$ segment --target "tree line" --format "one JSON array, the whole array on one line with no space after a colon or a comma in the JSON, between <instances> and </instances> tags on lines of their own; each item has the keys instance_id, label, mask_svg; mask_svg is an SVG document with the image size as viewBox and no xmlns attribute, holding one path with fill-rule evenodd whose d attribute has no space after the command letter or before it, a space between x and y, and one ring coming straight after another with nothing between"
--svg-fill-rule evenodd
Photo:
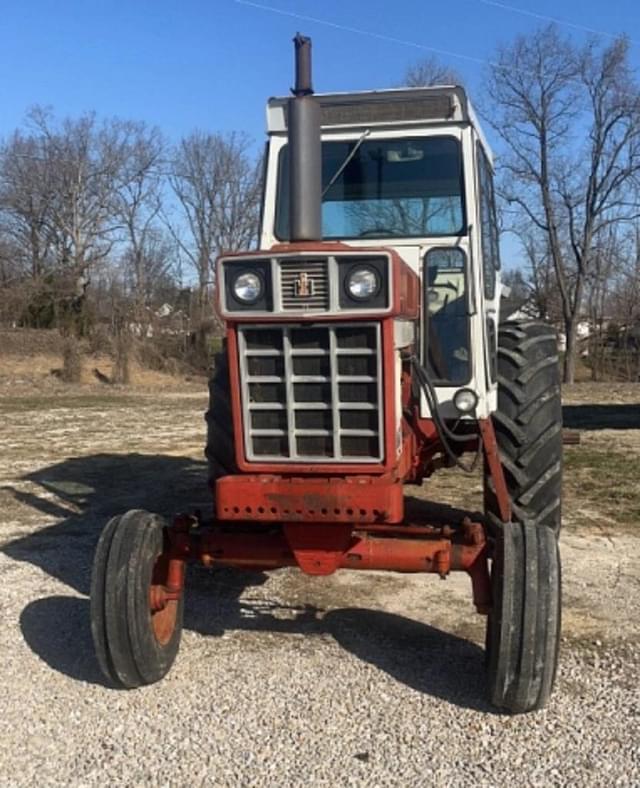
<instances>
[{"instance_id":1,"label":"tree line","mask_svg":"<svg viewBox=\"0 0 640 788\"><path fill-rule=\"evenodd\" d=\"M99 118L92 112L77 118L57 118L50 110L36 106L28 114L24 126L5 139L0 147L0 321L3 325L59 329L68 340L70 358L78 340L102 324L115 339L125 334L149 335L157 312L168 304L172 313L181 312L189 329L209 330L214 319L212 262L221 251L232 251L256 244L260 197L261 164L247 135L193 132L171 147L158 129L141 122Z\"/></svg>"},{"instance_id":2,"label":"tree line","mask_svg":"<svg viewBox=\"0 0 640 788\"><path fill-rule=\"evenodd\" d=\"M114 336L133 325L140 334L165 303L185 316L190 330L205 336L213 324L213 263L218 253L254 246L258 235L262 163L250 139L243 133L194 132L171 146L158 129L141 122L99 118L91 112L78 118L57 118L51 111L37 107L31 110L24 125L0 144L0 322L6 325L56 326L70 340L86 334L95 323L108 323ZM640 376L640 87L629 62L629 43L623 36L605 43L595 38L579 45L552 24L500 46L486 68L480 100L481 113L498 140L497 187L502 231L517 237L522 263L505 277L532 316L550 320L561 327L566 338L564 379L573 382L581 348L580 327L586 320L590 327L589 353L594 376L603 366L607 348L632 348L638 367L630 376ZM413 85L463 83L453 69L429 58L408 68L403 83Z\"/></svg>"}]
</instances>

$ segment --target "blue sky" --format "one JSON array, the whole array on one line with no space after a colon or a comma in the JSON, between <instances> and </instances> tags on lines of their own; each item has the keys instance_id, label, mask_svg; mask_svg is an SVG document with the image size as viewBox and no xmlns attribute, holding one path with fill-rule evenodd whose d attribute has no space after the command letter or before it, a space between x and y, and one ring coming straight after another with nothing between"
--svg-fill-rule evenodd
<instances>
[{"instance_id":1,"label":"blue sky","mask_svg":"<svg viewBox=\"0 0 640 788\"><path fill-rule=\"evenodd\" d=\"M479 88L483 65L499 43L543 24L545 15L570 23L563 30L581 41L590 34L582 27L613 34L623 32L632 39L631 56L634 67L640 68L640 4L635 0L475 0L451 0L447 3L413 0L250 0L0 0L0 137L20 124L32 104L51 105L58 115L74 115L92 109L103 115L145 120L160 127L172 140L196 127L209 130L246 130L259 142L263 137L265 99L288 92L292 77L292 37L298 29L314 39L315 88L320 91L362 89L398 85L408 64L430 53L429 48L457 54L440 57L460 72L473 95ZM276 8L285 13L270 12L256 6Z\"/></svg>"},{"instance_id":2,"label":"blue sky","mask_svg":"<svg viewBox=\"0 0 640 788\"><path fill-rule=\"evenodd\" d=\"M255 0L259 4L400 40L390 41L279 14L229 0L1 0L0 5L0 135L19 125L28 107L36 103L52 105L59 114L76 114L92 108L102 114L143 119L160 126L173 139L195 127L224 130L243 129L260 139L263 133L265 98L288 91L291 79L292 55L290 40L297 29L313 36L316 90L346 90L398 85L408 63L429 53L420 46L446 50L480 60L490 58L496 44L539 25L539 19L503 8L504 4L606 32L623 32L640 40L640 2L627 0L604 3L593 0L506 0L494 3L483 0L452 0L446 3L426 0L349 0ZM479 82L482 63L453 56L445 59L461 72L472 92ZM633 63L640 67L640 43L632 46ZM588 33L567 27L565 31L580 39Z\"/></svg>"}]
</instances>

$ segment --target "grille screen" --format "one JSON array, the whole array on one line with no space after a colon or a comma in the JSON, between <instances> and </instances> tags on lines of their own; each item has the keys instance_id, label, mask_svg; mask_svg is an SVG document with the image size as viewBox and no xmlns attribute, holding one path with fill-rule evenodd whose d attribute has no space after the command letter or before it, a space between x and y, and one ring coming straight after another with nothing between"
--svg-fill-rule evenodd
<instances>
[{"instance_id":1,"label":"grille screen","mask_svg":"<svg viewBox=\"0 0 640 788\"><path fill-rule=\"evenodd\" d=\"M316 310L323 311L329 309L328 269L328 260L312 259L310 260L297 260L293 262L280 261L280 280L282 300L282 308L286 310Z\"/></svg>"},{"instance_id":2,"label":"grille screen","mask_svg":"<svg viewBox=\"0 0 640 788\"><path fill-rule=\"evenodd\" d=\"M351 103L342 102L338 103L322 103L321 108L321 121L323 126L406 121L422 120L447 119L453 115L454 106L451 95L435 95L418 98L388 100L364 103L355 101Z\"/></svg>"},{"instance_id":3,"label":"grille screen","mask_svg":"<svg viewBox=\"0 0 640 788\"><path fill-rule=\"evenodd\" d=\"M265 460L373 462L382 460L382 386L380 328L378 324L294 326L245 326L239 328L239 355L246 454L249 460Z\"/></svg>"}]
</instances>

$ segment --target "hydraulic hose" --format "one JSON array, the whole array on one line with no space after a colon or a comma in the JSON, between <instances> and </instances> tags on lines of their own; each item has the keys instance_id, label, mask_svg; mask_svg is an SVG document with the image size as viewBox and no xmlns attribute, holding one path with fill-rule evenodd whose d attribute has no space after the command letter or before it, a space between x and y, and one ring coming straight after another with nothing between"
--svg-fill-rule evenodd
<instances>
[{"instance_id":1,"label":"hydraulic hose","mask_svg":"<svg viewBox=\"0 0 640 788\"><path fill-rule=\"evenodd\" d=\"M435 388L426 369L421 365L417 356L412 355L410 359L418 384L426 399L439 437L446 455L454 464L466 473L474 473L482 448L482 442L480 433L460 435L451 431L441 416ZM469 466L462 462L459 456L452 447L451 443L467 443L474 438L478 439L478 448L472 461Z\"/></svg>"}]
</instances>

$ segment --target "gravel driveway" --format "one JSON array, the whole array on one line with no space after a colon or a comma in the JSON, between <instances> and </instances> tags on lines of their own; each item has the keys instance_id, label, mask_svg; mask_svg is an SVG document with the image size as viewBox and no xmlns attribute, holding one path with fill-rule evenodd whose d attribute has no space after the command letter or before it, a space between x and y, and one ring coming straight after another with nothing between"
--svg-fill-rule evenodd
<instances>
[{"instance_id":1,"label":"gravel driveway","mask_svg":"<svg viewBox=\"0 0 640 788\"><path fill-rule=\"evenodd\" d=\"M205 502L201 394L147 396L93 395L71 401L62 395L39 402L5 400L0 416L0 560L2 637L0 641L0 686L3 729L0 739L0 782L4 785L89 785L126 784L263 786L640 785L640 595L637 536L567 529L562 542L565 577L565 627L557 689L547 710L518 718L496 713L485 703L483 680L483 620L473 613L467 579L345 573L326 578L306 578L289 569L264 575L194 569L190 572L182 649L173 670L161 684L129 693L105 687L94 659L89 630L87 594L92 553L101 527L110 514L133 506L162 511Z\"/></svg>"}]
</instances>

